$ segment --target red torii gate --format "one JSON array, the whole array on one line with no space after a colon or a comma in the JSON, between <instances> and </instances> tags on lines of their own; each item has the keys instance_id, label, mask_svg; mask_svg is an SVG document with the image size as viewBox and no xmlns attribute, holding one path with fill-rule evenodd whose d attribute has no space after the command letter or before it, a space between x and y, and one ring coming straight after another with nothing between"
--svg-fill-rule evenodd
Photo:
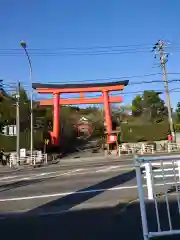
<instances>
[{"instance_id":1,"label":"red torii gate","mask_svg":"<svg viewBox=\"0 0 180 240\"><path fill-rule=\"evenodd\" d=\"M109 92L115 91L119 91L123 90L126 85L127 87L129 80L114 82L103 83L99 83L79 84L49 84L33 83L33 87L38 93L47 94L53 94L53 99L45 100L40 100L40 105L53 105L54 107L53 127L53 131L51 134L53 141L54 145L59 145L59 135L60 123L59 119L60 113L60 105L64 105L93 104L104 104L105 115L106 129L109 135L111 134L112 130L112 124L110 106L111 103L119 103L123 101L122 96L109 96ZM78 93L80 94L79 98L71 98L67 99L65 98L61 98L61 93ZM99 97L95 97L87 98L83 95L90 92L100 92L103 94Z\"/></svg>"}]
</instances>

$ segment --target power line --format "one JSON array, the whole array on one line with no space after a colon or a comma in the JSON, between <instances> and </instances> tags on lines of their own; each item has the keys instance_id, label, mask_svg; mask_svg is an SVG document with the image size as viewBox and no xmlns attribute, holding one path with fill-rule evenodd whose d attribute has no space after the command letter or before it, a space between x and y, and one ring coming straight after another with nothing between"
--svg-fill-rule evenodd
<instances>
[{"instance_id":1,"label":"power line","mask_svg":"<svg viewBox=\"0 0 180 240\"><path fill-rule=\"evenodd\" d=\"M128 86L137 85L147 84L156 83L163 83L164 81L159 79L157 80L144 81L140 81L136 82L136 81L129 82ZM3 83L2 86L5 88L11 89L15 89L15 85L14 87L13 84L7 84ZM180 79L172 79L168 80L168 83L171 83L180 82ZM28 86L24 85L23 84L23 88L26 90L27 87L28 89ZM63 84L66 82L60 82L58 83L63 83ZM88 81L84 81L82 82L86 82ZM55 83L54 81L53 83Z\"/></svg>"},{"instance_id":2,"label":"power line","mask_svg":"<svg viewBox=\"0 0 180 240\"><path fill-rule=\"evenodd\" d=\"M30 54L33 56L47 56L72 55L70 56L77 55L96 55L115 54L133 53L140 52L150 52L152 45L149 45L149 51L147 51L148 47L147 45L127 45L125 46L105 46L81 48L62 48L56 49L58 48L44 49L29 49ZM18 49L0 49L0 56L21 56L22 52Z\"/></svg>"},{"instance_id":3,"label":"power line","mask_svg":"<svg viewBox=\"0 0 180 240\"><path fill-rule=\"evenodd\" d=\"M40 52L35 52L31 50L29 52L31 56L36 57L56 57L81 56L96 56L115 55L134 54L139 54L143 53L143 54L152 52L150 46L148 50L148 48L144 48L124 49L117 49L98 51L100 50L92 51L80 52L82 51L74 52L60 52L56 51L48 52L44 51ZM20 57L24 55L19 51L2 51L1 49L0 53L0 57ZM180 49L177 48L176 52L180 53Z\"/></svg>"},{"instance_id":4,"label":"power line","mask_svg":"<svg viewBox=\"0 0 180 240\"><path fill-rule=\"evenodd\" d=\"M33 48L29 49L30 54L33 56L45 56L43 57L50 56L82 56L87 55L91 56L92 55L96 55L123 54L142 53L146 53L150 52L153 45L149 43L150 44L139 44L119 45L111 45L101 46L103 45L98 46L82 47L65 47L45 48ZM18 48L6 48L2 49L1 47L0 52L0 56L21 56L22 54L21 50ZM180 50L180 44L176 44L169 47L171 47ZM166 48L166 46L163 47Z\"/></svg>"},{"instance_id":5,"label":"power line","mask_svg":"<svg viewBox=\"0 0 180 240\"><path fill-rule=\"evenodd\" d=\"M146 44L148 43L144 44L137 44L121 45L106 45L102 46L102 45L97 46L83 47L62 47L40 48L29 48L30 51L38 51L55 50L84 50L99 49L118 48L122 48L137 47L135 48L147 47L147 46L151 47L154 45L151 43ZM18 51L21 49L17 48L0 48L0 52L1 50L10 51Z\"/></svg>"},{"instance_id":6,"label":"power line","mask_svg":"<svg viewBox=\"0 0 180 240\"><path fill-rule=\"evenodd\" d=\"M89 52L71 53L39 53L31 53L30 52L31 56L38 57L51 57L68 56L93 56L100 55L98 56L111 55L119 55L126 54L143 53L150 53L150 49L149 51L145 50L136 50L134 51L121 51L113 52L115 51L93 52ZM21 53L0 53L0 56L3 57L20 57L24 55Z\"/></svg>"}]
</instances>

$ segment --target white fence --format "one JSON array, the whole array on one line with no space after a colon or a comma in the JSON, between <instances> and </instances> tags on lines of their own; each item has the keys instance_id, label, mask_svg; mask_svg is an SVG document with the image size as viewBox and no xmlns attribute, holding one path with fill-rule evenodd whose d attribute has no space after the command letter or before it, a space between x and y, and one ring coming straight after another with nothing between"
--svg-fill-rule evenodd
<instances>
[{"instance_id":1,"label":"white fence","mask_svg":"<svg viewBox=\"0 0 180 240\"><path fill-rule=\"evenodd\" d=\"M138 154L142 154L140 155L147 154L165 153L172 153L179 152L180 154L180 144L174 143L169 143L162 147L161 145L156 147L155 149L154 145L148 144L135 144L130 146L120 145L118 151L119 156L123 155Z\"/></svg>"},{"instance_id":2,"label":"white fence","mask_svg":"<svg viewBox=\"0 0 180 240\"><path fill-rule=\"evenodd\" d=\"M169 143L167 148L168 152L175 152L180 151L180 144L175 143L171 143L170 144Z\"/></svg>"},{"instance_id":3,"label":"white fence","mask_svg":"<svg viewBox=\"0 0 180 240\"><path fill-rule=\"evenodd\" d=\"M20 165L32 165L43 164L41 163L47 164L47 154L42 154L30 156L21 157L17 158L17 156L12 154L11 153L9 160L9 165L10 167Z\"/></svg>"},{"instance_id":4,"label":"white fence","mask_svg":"<svg viewBox=\"0 0 180 240\"><path fill-rule=\"evenodd\" d=\"M172 223L173 217L171 206L170 195L177 203L178 224L180 221L180 191L179 187L180 181L180 155L175 155L167 156L162 156L136 156L135 159L136 174L138 190L140 205L141 216L143 229L144 240L147 240L154 237L167 236L178 234L180 234L180 226L175 230ZM148 225L146 207L146 198L144 193L146 189L147 185L147 195L149 200L154 203L156 219L157 223L157 231L150 232L148 229ZM162 220L165 220L160 217L160 208L159 204L161 200L160 196L164 198L165 200L167 215L168 224L168 228L162 230ZM157 179L163 181L160 183L156 183ZM144 190L143 177L146 183ZM142 167L145 167L145 171L142 171ZM141 174L144 173L145 177ZM171 195L173 192L173 196Z\"/></svg>"}]
</instances>

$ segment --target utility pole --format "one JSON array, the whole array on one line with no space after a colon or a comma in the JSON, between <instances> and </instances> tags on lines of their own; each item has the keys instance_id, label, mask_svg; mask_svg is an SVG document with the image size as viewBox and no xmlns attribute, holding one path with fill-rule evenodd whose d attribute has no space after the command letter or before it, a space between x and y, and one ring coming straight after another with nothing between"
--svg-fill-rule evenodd
<instances>
[{"instance_id":1,"label":"utility pole","mask_svg":"<svg viewBox=\"0 0 180 240\"><path fill-rule=\"evenodd\" d=\"M19 160L20 156L20 83L18 80L17 84L16 97L16 146L17 158L17 162L21 161Z\"/></svg>"},{"instance_id":2,"label":"utility pole","mask_svg":"<svg viewBox=\"0 0 180 240\"><path fill-rule=\"evenodd\" d=\"M172 111L170 98L168 84L167 76L166 63L167 63L169 54L165 52L166 43L164 41L160 40L154 45L152 52L153 50L155 53L155 59L158 54L160 58L160 65L162 68L164 79L164 85L166 97L166 101L168 112L168 116L170 129L173 142L176 142L176 138L174 130L172 115Z\"/></svg>"}]
</instances>

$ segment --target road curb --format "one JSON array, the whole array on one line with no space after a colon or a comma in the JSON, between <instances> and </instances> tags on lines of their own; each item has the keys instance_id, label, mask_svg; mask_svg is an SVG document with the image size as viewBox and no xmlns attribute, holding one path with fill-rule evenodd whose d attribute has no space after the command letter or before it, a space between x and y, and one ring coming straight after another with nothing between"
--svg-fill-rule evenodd
<instances>
[{"instance_id":1,"label":"road curb","mask_svg":"<svg viewBox=\"0 0 180 240\"><path fill-rule=\"evenodd\" d=\"M98 160L103 159L109 160L108 159L110 160L115 159L120 159L120 157L118 156L110 156L112 157L108 156L95 156L91 157L85 157L81 158L83 157L75 158L70 158L64 159L60 159L60 162L58 163L68 163L69 161L76 162L86 161L90 160L88 161L93 161L94 159Z\"/></svg>"}]
</instances>

